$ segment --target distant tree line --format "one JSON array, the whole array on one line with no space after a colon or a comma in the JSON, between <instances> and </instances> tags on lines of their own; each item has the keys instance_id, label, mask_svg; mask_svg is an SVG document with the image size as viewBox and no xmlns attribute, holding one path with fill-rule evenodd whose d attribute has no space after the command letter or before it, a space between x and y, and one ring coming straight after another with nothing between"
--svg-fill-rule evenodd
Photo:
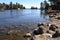
<instances>
[{"instance_id":1,"label":"distant tree line","mask_svg":"<svg viewBox=\"0 0 60 40\"><path fill-rule=\"evenodd\" d=\"M26 8L22 5L18 3L13 4L11 1L10 4L2 3L0 3L0 9L7 9L5 10L10 9L24 9Z\"/></svg>"}]
</instances>

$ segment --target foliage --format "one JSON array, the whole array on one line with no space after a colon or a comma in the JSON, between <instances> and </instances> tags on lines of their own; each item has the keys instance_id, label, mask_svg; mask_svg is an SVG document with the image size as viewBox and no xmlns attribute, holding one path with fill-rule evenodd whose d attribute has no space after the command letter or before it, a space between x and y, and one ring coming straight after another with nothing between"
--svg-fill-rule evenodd
<instances>
[{"instance_id":1,"label":"foliage","mask_svg":"<svg viewBox=\"0 0 60 40\"><path fill-rule=\"evenodd\" d=\"M46 9L48 10L49 6L49 5L46 0L45 2L44 0L45 8Z\"/></svg>"},{"instance_id":2,"label":"foliage","mask_svg":"<svg viewBox=\"0 0 60 40\"><path fill-rule=\"evenodd\" d=\"M49 0L51 4L52 9L60 10L60 0Z\"/></svg>"},{"instance_id":3,"label":"foliage","mask_svg":"<svg viewBox=\"0 0 60 40\"><path fill-rule=\"evenodd\" d=\"M40 9L43 10L43 2L41 2L41 4L39 5L41 5Z\"/></svg>"},{"instance_id":4,"label":"foliage","mask_svg":"<svg viewBox=\"0 0 60 40\"><path fill-rule=\"evenodd\" d=\"M16 9L21 8L19 9L24 9L26 8L22 5L18 3L14 4L11 2L9 3L11 4L0 3L0 9Z\"/></svg>"}]
</instances>

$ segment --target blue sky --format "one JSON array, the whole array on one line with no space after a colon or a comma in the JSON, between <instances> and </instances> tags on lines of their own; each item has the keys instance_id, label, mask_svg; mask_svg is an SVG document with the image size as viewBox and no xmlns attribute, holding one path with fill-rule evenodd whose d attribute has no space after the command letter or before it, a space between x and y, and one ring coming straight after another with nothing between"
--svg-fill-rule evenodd
<instances>
[{"instance_id":1,"label":"blue sky","mask_svg":"<svg viewBox=\"0 0 60 40\"><path fill-rule=\"evenodd\" d=\"M38 7L40 7L40 3L44 1L45 0L0 0L0 3L4 3L3 2L10 4L8 3L12 1L14 3L19 2L17 3L23 4L26 8L30 8L32 6L40 8Z\"/></svg>"}]
</instances>

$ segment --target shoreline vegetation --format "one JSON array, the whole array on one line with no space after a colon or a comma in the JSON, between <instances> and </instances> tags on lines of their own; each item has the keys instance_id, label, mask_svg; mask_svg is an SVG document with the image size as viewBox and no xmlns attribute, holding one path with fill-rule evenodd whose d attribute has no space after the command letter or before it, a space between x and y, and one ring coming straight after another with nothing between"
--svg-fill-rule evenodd
<instances>
[{"instance_id":1,"label":"shoreline vegetation","mask_svg":"<svg viewBox=\"0 0 60 40\"><path fill-rule=\"evenodd\" d=\"M0 3L0 10L11 10L15 9L13 10L17 9L18 10L23 9L28 9L28 8L27 8L23 5L21 5L21 4L16 2L16 3L11 2L8 4L4 3ZM31 8L29 8L29 9L39 9L37 7L31 6Z\"/></svg>"},{"instance_id":2,"label":"shoreline vegetation","mask_svg":"<svg viewBox=\"0 0 60 40\"><path fill-rule=\"evenodd\" d=\"M1 3L0 4L0 10L8 10L11 9L9 10L16 9L24 9L26 8L22 5L16 2L15 4L11 2L9 3L11 4Z\"/></svg>"}]
</instances>

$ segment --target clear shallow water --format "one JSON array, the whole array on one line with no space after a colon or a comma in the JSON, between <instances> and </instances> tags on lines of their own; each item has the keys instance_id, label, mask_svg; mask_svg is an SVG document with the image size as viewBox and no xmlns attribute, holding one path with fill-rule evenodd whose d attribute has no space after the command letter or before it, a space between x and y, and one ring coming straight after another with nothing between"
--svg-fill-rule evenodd
<instances>
[{"instance_id":1,"label":"clear shallow water","mask_svg":"<svg viewBox=\"0 0 60 40\"><path fill-rule=\"evenodd\" d=\"M19 27L23 28L24 27L31 27L29 28L33 27L31 26L36 27L37 24L41 22L48 22L49 21L49 17L48 16L44 16L41 12L40 10L29 10L31 9L27 10L29 9L26 9L22 10L14 10L10 11L12 10L7 10L0 12L0 27L5 27L5 26L9 27L13 27L10 25L19 25ZM22 27L21 26L21 25L25 25Z\"/></svg>"}]
</instances>

